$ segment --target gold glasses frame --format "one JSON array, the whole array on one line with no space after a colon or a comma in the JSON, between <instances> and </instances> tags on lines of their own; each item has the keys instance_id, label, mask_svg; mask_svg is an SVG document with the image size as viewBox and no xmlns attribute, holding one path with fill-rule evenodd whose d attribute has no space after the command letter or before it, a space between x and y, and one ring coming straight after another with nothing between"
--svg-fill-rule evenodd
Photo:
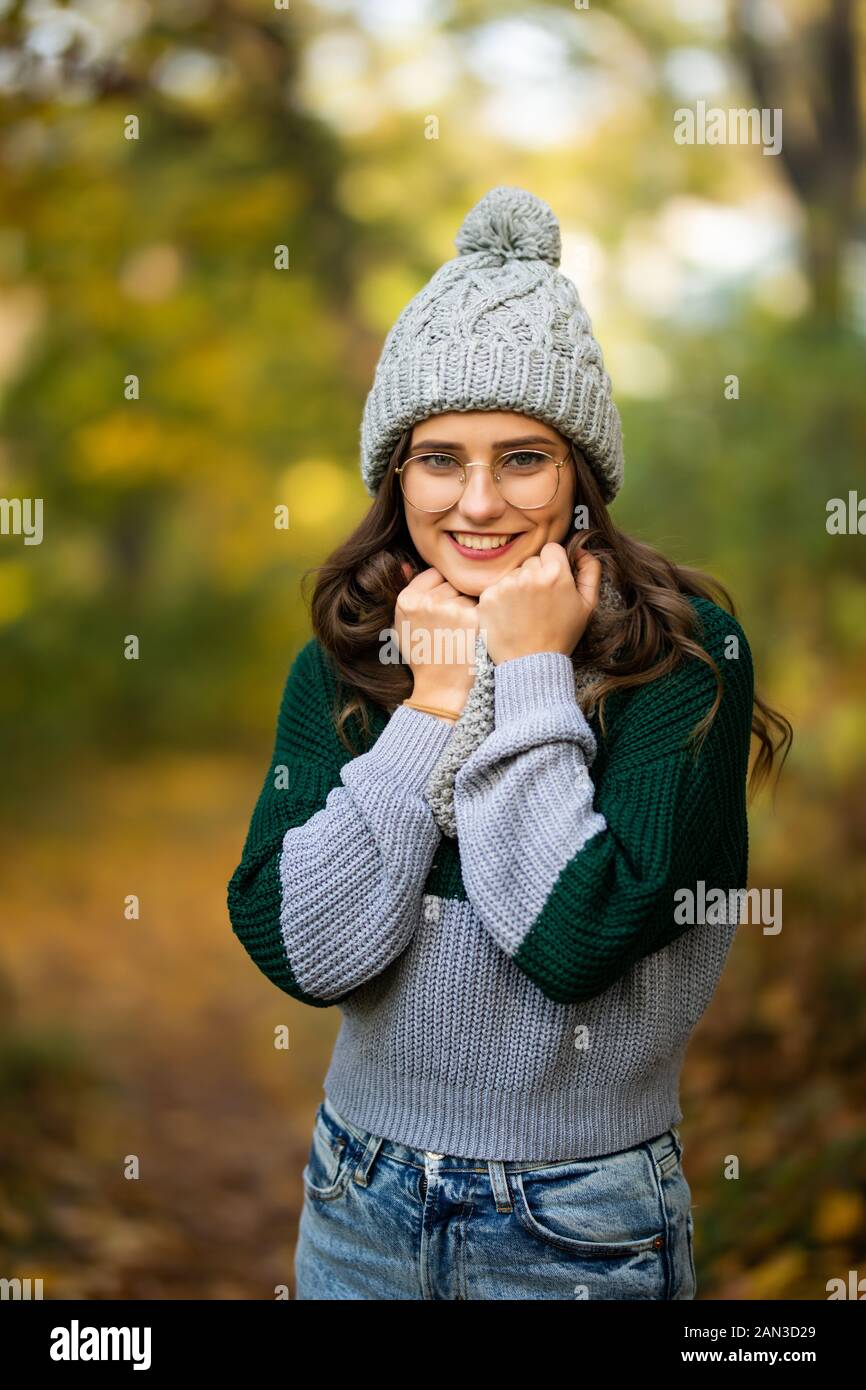
<instances>
[{"instance_id":1,"label":"gold glasses frame","mask_svg":"<svg viewBox=\"0 0 866 1390\"><path fill-rule=\"evenodd\" d=\"M558 460L546 451L532 446L521 448L506 450L493 461L488 463L480 462L462 464L456 456L445 450L429 450L425 453L412 454L393 469L399 480L401 492L406 502L416 510L429 514L436 514L449 511L461 500L468 482L468 470L472 467L484 467L490 471L499 493L498 480L495 471L508 456L530 452L542 454L555 464L557 471L555 489L548 500L530 507L522 507L503 498L509 506L513 506L518 510L535 510L548 506L558 494L561 476L561 470L571 455L568 453ZM403 471L413 460L431 455L443 456L451 458L460 465L462 476L461 491L459 497L447 506L438 508L421 508L411 501L406 494L403 483Z\"/></svg>"}]
</instances>

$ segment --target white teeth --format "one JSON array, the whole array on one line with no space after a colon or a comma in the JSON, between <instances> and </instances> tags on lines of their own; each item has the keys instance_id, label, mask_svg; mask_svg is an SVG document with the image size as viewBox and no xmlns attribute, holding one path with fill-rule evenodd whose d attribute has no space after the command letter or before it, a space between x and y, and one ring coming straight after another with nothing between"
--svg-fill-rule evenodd
<instances>
[{"instance_id":1,"label":"white teeth","mask_svg":"<svg viewBox=\"0 0 866 1390\"><path fill-rule=\"evenodd\" d=\"M486 550L500 548L506 544L513 538L509 535L482 535L463 533L453 533L457 542L468 548Z\"/></svg>"}]
</instances>

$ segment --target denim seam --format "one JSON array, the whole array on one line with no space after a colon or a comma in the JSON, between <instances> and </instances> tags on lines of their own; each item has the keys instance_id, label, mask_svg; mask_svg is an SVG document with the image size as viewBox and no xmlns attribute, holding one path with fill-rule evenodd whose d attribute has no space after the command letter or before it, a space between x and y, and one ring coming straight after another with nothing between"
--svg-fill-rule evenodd
<instances>
[{"instance_id":1,"label":"denim seam","mask_svg":"<svg viewBox=\"0 0 866 1390\"><path fill-rule=\"evenodd\" d=\"M648 1141L641 1146L646 1150L657 1189L662 1220L662 1228L664 1236L663 1265L665 1272L665 1288L664 1301L671 1301L674 1274L670 1219L665 1199L663 1181L665 1175L653 1151L652 1142Z\"/></svg>"}]
</instances>

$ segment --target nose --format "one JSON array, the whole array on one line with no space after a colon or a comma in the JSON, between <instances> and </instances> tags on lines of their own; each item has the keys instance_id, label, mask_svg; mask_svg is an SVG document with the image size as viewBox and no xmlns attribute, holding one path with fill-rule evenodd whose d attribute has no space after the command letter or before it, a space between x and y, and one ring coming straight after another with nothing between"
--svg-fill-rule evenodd
<instances>
[{"instance_id":1,"label":"nose","mask_svg":"<svg viewBox=\"0 0 866 1390\"><path fill-rule=\"evenodd\" d=\"M458 509L467 519L480 524L501 516L506 509L507 505L494 484L491 470L487 466L480 464L467 464L467 482Z\"/></svg>"}]
</instances>

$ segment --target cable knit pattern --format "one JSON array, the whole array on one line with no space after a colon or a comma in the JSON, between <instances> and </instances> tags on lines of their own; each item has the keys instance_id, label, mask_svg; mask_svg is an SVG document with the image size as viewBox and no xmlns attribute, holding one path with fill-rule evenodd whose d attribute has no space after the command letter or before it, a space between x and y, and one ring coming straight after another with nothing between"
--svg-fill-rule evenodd
<instances>
[{"instance_id":1,"label":"cable knit pattern","mask_svg":"<svg viewBox=\"0 0 866 1390\"><path fill-rule=\"evenodd\" d=\"M359 1126L415 1147L468 1157L554 1161L612 1152L652 1137L680 1121L678 1079L688 1037L710 1000L738 925L738 913L690 925L675 920L675 891L746 888L748 852L745 789L754 690L750 648L737 619L706 599L691 600L703 625L701 640L720 668L725 694L698 757L684 739L713 702L716 686L711 668L692 657L659 682L609 697L606 736L577 703L570 659L552 652L519 658L495 667L495 725L458 769L453 787L458 839L442 836L423 791L453 732L444 720L401 706L391 715L373 706L371 747L350 759L333 726L336 686L326 655L314 640L297 655L285 686L272 759L227 896L232 927L255 963L282 991L316 1007L338 1004L343 1017L324 1088L337 1110ZM738 638L739 656L726 656L726 638Z\"/></svg>"},{"instance_id":2,"label":"cable knit pattern","mask_svg":"<svg viewBox=\"0 0 866 1390\"><path fill-rule=\"evenodd\" d=\"M363 412L360 435L362 479L370 496L376 494L401 431L433 415L458 410L510 410L547 422L582 449L607 503L613 500L622 485L624 468L622 427L601 349L575 284L560 271L561 237L557 218L548 204L525 189L498 184L468 212L454 240L460 254L443 263L399 315L386 336Z\"/></svg>"}]
</instances>

